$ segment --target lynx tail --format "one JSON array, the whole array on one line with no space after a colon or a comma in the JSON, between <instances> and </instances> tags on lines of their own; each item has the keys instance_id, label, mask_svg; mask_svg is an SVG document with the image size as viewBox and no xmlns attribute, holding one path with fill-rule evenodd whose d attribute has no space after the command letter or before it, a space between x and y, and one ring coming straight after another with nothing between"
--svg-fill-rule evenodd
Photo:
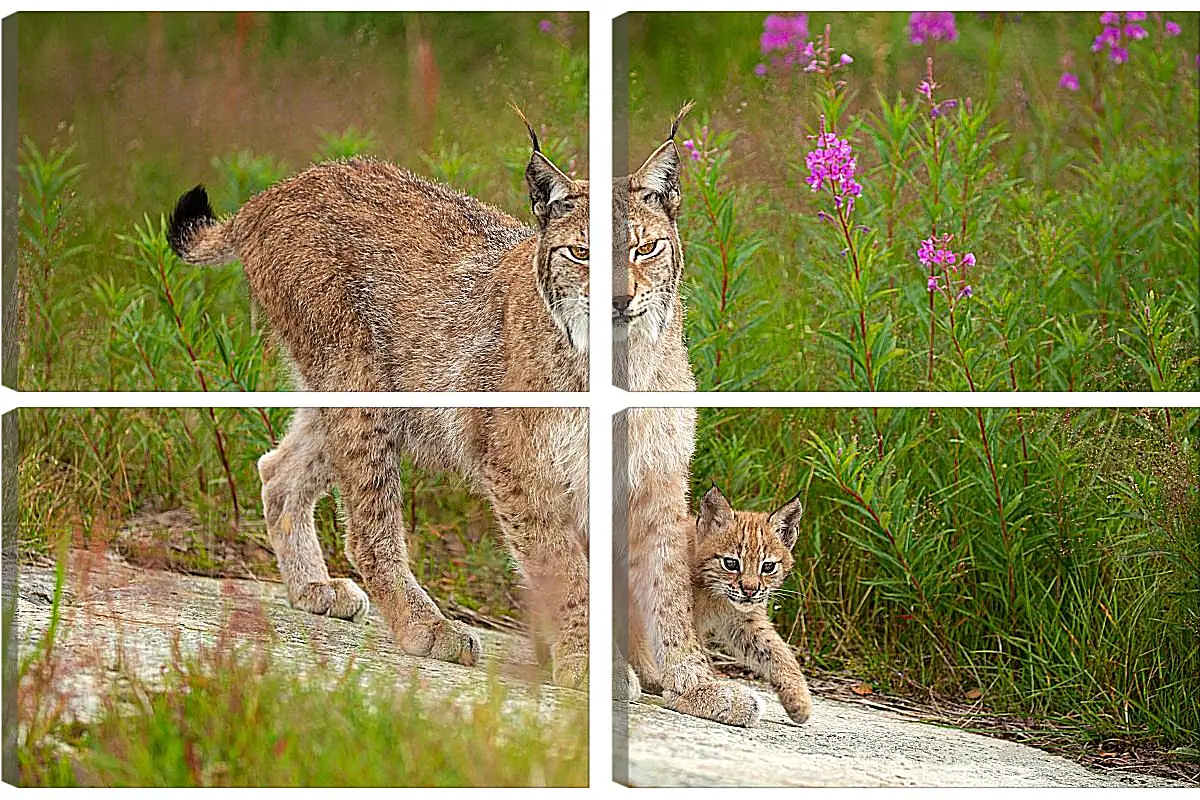
<instances>
[{"instance_id":1,"label":"lynx tail","mask_svg":"<svg viewBox=\"0 0 1200 800\"><path fill-rule=\"evenodd\" d=\"M180 197L168 222L167 239L172 250L186 263L202 265L215 265L227 263L235 259L237 254L227 236L228 223L218 223L204 187L197 186Z\"/></svg>"}]
</instances>

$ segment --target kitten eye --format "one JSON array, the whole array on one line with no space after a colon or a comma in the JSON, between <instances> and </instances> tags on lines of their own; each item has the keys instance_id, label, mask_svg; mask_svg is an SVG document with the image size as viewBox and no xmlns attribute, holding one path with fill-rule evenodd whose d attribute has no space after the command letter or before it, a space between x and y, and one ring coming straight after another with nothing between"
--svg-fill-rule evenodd
<instances>
[{"instance_id":1,"label":"kitten eye","mask_svg":"<svg viewBox=\"0 0 1200 800\"><path fill-rule=\"evenodd\" d=\"M761 566L761 574L765 575L769 575L774 573L777 567L777 562L765 561Z\"/></svg>"},{"instance_id":2,"label":"kitten eye","mask_svg":"<svg viewBox=\"0 0 1200 800\"><path fill-rule=\"evenodd\" d=\"M666 242L665 238L645 243L634 249L635 256L646 258L656 255L664 249Z\"/></svg>"},{"instance_id":3,"label":"kitten eye","mask_svg":"<svg viewBox=\"0 0 1200 800\"><path fill-rule=\"evenodd\" d=\"M578 263L587 263L589 256L589 248L582 246L571 245L567 247L567 255L569 259Z\"/></svg>"},{"instance_id":4,"label":"kitten eye","mask_svg":"<svg viewBox=\"0 0 1200 800\"><path fill-rule=\"evenodd\" d=\"M738 572L740 568L740 563L738 559L729 557L722 557L722 566L728 571L733 572Z\"/></svg>"}]
</instances>

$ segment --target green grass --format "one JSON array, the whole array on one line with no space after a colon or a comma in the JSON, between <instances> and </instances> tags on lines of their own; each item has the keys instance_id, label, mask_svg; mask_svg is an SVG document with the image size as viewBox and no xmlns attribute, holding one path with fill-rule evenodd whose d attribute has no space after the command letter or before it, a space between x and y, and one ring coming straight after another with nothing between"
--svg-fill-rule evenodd
<instances>
[{"instance_id":1,"label":"green grass","mask_svg":"<svg viewBox=\"0 0 1200 800\"><path fill-rule=\"evenodd\" d=\"M635 13L629 16L630 159L637 163L660 141L673 114L687 98L698 103L681 136L709 150L700 162L685 157L683 235L687 255L688 341L701 390L1194 390L1200 356L1200 145L1196 58L1197 14L1166 14L1182 26L1182 36L1163 38L1152 16L1149 39L1132 43L1129 63L1116 66L1088 50L1100 27L1095 13L957 14L958 41L930 46L911 45L900 13L811 13L808 27L818 46L828 23L834 62L844 52L855 60L827 77L798 70L755 76L764 17L761 13ZM805 160L824 114L827 126L853 145L862 192L843 235L828 191L811 192ZM931 297L917 247L933 232L954 235L953 250L979 258L969 280L975 294L948 316L951 297ZM934 123L916 87L925 77L932 56L938 101L955 100ZM1084 84L1078 93L1057 86L1067 59Z\"/></svg>"},{"instance_id":2,"label":"green grass","mask_svg":"<svg viewBox=\"0 0 1200 800\"><path fill-rule=\"evenodd\" d=\"M772 616L779 631L803 653L809 668L856 675L882 690L968 705L971 691L982 691L979 713L1060 724L1070 730L1076 751L1095 751L1102 742L1167 754L1193 746L1200 713L1194 700L1200 690L1200 491L1200 458L1197 454L1200 414L1196 409L1146 410L1075 409L902 409L705 409L700 416L692 489L696 498L715 480L737 507L767 511L804 490L806 511L795 553L798 561ZM880 441L871 433L877 426L887 432Z\"/></svg>"}]
</instances>

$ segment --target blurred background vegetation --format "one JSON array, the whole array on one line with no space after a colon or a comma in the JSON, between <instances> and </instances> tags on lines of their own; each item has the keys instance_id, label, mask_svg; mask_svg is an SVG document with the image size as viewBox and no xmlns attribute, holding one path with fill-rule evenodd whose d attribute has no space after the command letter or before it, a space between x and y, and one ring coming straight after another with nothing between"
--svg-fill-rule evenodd
<instances>
[{"instance_id":1,"label":"blurred background vegetation","mask_svg":"<svg viewBox=\"0 0 1200 800\"><path fill-rule=\"evenodd\" d=\"M702 161L685 156L684 211L680 224L687 258L688 342L701 390L867 390L861 365L852 365L845 352L859 347L857 300L866 296L866 325L878 358L890 358L870 388L897 390L968 390L943 330L938 334L933 375L928 377L929 295L916 248L932 229L955 233L955 252L973 251L978 260L969 312L957 320L977 389L1032 391L1200 389L1200 111L1197 88L1200 17L1193 13L1150 14L1143 24L1148 38L1128 40L1129 63L1117 64L1089 48L1102 27L1095 13L957 13L957 40L912 44L907 13L814 13L807 14L808 39L821 48L828 25L833 74L775 67L759 47L767 12L627 14L628 73L631 169L661 141L675 111L689 98L697 103L679 138L707 151ZM853 233L871 267L860 292L849 287L850 265L827 192L811 192L805 160L823 113L853 147L863 194L854 204ZM940 111L941 150L931 145L929 115L917 90L933 57L937 99L958 102ZM1068 71L1081 82L1077 92L1060 85Z\"/></svg>"},{"instance_id":2,"label":"blurred background vegetation","mask_svg":"<svg viewBox=\"0 0 1200 800\"><path fill-rule=\"evenodd\" d=\"M1200 779L1195 733L1200 725L1200 570L1200 411L1193 409L709 409L701 409L692 482L694 499L716 481L737 508L770 512L801 490L806 510L796 547L796 565L774 605L773 621L811 675L852 675L876 694L909 697L925 708L959 715L952 724L1010 733L1110 766L1139 764L1194 781ZM872 414L887 415L907 434L877 441Z\"/></svg>"}]
</instances>

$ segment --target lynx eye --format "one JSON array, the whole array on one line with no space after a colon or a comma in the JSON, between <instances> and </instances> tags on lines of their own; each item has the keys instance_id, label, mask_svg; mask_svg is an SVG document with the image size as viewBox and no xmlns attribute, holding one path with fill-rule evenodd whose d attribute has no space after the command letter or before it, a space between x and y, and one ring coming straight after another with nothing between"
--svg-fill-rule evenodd
<instances>
[{"instance_id":1,"label":"lynx eye","mask_svg":"<svg viewBox=\"0 0 1200 800\"><path fill-rule=\"evenodd\" d=\"M729 557L722 557L722 565L728 572L738 572L740 568L740 563L738 559Z\"/></svg>"},{"instance_id":2,"label":"lynx eye","mask_svg":"<svg viewBox=\"0 0 1200 800\"><path fill-rule=\"evenodd\" d=\"M764 561L761 566L761 574L765 575L769 575L773 574L778 566L776 562L768 561Z\"/></svg>"},{"instance_id":3,"label":"lynx eye","mask_svg":"<svg viewBox=\"0 0 1200 800\"><path fill-rule=\"evenodd\" d=\"M634 249L634 253L635 257L648 258L659 254L665 247L666 239L660 239L654 241L645 243Z\"/></svg>"},{"instance_id":4,"label":"lynx eye","mask_svg":"<svg viewBox=\"0 0 1200 800\"><path fill-rule=\"evenodd\" d=\"M566 248L567 252L567 257L571 260L577 263L587 263L589 256L589 250L587 247L572 245Z\"/></svg>"}]
</instances>

